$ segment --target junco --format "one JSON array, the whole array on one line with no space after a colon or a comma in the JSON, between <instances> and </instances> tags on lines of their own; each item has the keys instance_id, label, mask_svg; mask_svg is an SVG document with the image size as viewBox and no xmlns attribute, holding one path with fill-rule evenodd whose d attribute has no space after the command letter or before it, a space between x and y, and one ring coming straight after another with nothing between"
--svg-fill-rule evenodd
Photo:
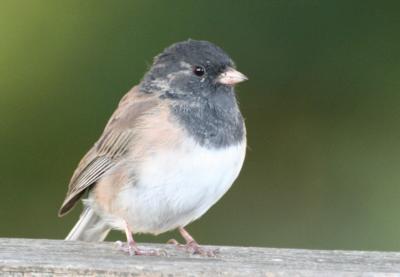
<instances>
[{"instance_id":1,"label":"junco","mask_svg":"<svg viewBox=\"0 0 400 277\"><path fill-rule=\"evenodd\" d=\"M138 86L133 87L122 99L100 138L81 160L71 179L66 197L59 211L59 216L63 216L72 209L78 200L88 191L84 212L65 240L103 241L111 229L125 230L127 243L122 247L132 255L154 255L155 251L138 248L131 233L143 233L158 234L178 228L186 243L183 247L192 253L209 254L204 248L200 247L185 229L186 225L199 218L225 194L239 174L245 157L246 145L246 132L244 122L235 97L234 85L248 79L243 74L236 70L233 61L221 48L207 41L188 40L171 45L155 58L153 64Z\"/></svg>"}]
</instances>

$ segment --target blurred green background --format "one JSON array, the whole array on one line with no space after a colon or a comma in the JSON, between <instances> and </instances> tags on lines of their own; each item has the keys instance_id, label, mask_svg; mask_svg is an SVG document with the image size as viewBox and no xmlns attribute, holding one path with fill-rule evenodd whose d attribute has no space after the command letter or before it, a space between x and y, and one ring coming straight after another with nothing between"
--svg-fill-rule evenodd
<instances>
[{"instance_id":1,"label":"blurred green background","mask_svg":"<svg viewBox=\"0 0 400 277\"><path fill-rule=\"evenodd\" d=\"M63 219L57 218L57 211L64 197L69 179L79 160L100 135L105 124L121 97L139 81L157 53L172 43L190 38L209 40L219 45L231 55L242 72L251 79L238 87L238 94L247 124L249 148L245 165L239 178L228 194L202 218L188 227L200 243L300 248L400 250L400 34L399 1L318 1L312 0L204 1L14 1L2 0L0 7L0 237L64 238L78 217L80 207ZM177 233L168 233L157 237L138 235L138 241L164 242ZM122 239L122 235L115 231L109 240Z\"/></svg>"}]
</instances>

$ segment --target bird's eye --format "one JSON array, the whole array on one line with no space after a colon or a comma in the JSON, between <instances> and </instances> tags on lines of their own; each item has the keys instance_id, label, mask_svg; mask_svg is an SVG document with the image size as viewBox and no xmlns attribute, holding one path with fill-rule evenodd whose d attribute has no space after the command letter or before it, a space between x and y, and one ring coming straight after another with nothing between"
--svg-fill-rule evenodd
<instances>
[{"instance_id":1,"label":"bird's eye","mask_svg":"<svg viewBox=\"0 0 400 277\"><path fill-rule=\"evenodd\" d=\"M195 75L200 77L204 75L205 73L205 68L201 66L195 66L194 65L193 72Z\"/></svg>"}]
</instances>

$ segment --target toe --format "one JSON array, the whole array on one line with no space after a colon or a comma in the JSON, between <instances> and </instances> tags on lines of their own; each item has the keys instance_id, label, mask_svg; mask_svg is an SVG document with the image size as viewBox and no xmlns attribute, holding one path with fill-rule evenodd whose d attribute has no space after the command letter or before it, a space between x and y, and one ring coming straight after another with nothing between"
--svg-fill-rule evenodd
<instances>
[{"instance_id":1,"label":"toe","mask_svg":"<svg viewBox=\"0 0 400 277\"><path fill-rule=\"evenodd\" d=\"M179 245L179 242L175 239L171 239L167 241L167 244Z\"/></svg>"}]
</instances>

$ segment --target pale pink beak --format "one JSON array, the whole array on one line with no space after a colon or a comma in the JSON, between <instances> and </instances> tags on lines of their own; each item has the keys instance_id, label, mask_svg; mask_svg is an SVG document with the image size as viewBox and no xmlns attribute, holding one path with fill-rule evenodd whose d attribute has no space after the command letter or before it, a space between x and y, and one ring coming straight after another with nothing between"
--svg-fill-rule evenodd
<instances>
[{"instance_id":1,"label":"pale pink beak","mask_svg":"<svg viewBox=\"0 0 400 277\"><path fill-rule=\"evenodd\" d=\"M248 80L248 79L245 75L233 68L229 67L226 70L220 74L217 79L217 82L227 85L232 86L238 83Z\"/></svg>"}]
</instances>

